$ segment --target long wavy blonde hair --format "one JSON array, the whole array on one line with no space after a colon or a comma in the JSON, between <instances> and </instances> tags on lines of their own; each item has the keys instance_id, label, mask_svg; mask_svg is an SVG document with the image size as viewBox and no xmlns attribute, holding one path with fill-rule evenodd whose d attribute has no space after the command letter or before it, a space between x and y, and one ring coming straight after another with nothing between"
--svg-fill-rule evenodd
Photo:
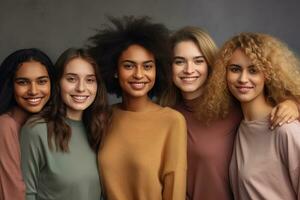
<instances>
[{"instance_id":1,"label":"long wavy blonde hair","mask_svg":"<svg viewBox=\"0 0 300 200\"><path fill-rule=\"evenodd\" d=\"M208 83L207 92L204 97L205 101L209 102L207 106L211 118L224 118L230 111L230 107L234 105L234 99L228 89L226 81L226 68L231 57L234 51L239 48L250 58L255 67L262 71L265 77L265 97L271 104L275 105L288 98L291 98L299 101L300 97L300 66L299 60L295 54L287 47L287 45L276 38L266 34L256 33L241 33L238 35L233 37L225 43L218 54L214 67L214 71Z\"/></svg>"},{"instance_id":2,"label":"long wavy blonde hair","mask_svg":"<svg viewBox=\"0 0 300 200\"><path fill-rule=\"evenodd\" d=\"M184 41L192 41L199 49L203 55L207 63L208 67L208 78L211 76L213 64L218 50L217 46L214 41L207 32L202 29L197 27L189 26L182 28L172 34L170 39L171 41L171 46L173 50L177 44ZM160 105L164 105L173 106L180 103L182 100L182 96L180 90L173 84L172 90L166 90L165 92L159 100ZM205 107L205 102L200 103L196 102L194 110L195 110L194 114L197 116L201 115L202 111L202 107ZM205 82L202 87L206 87L206 82Z\"/></svg>"}]
</instances>

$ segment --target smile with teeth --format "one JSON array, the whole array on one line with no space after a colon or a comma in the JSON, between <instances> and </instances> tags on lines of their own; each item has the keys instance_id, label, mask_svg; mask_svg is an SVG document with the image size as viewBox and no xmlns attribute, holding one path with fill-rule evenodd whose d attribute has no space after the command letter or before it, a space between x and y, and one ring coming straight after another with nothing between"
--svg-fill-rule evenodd
<instances>
[{"instance_id":1,"label":"smile with teeth","mask_svg":"<svg viewBox=\"0 0 300 200\"><path fill-rule=\"evenodd\" d=\"M200 76L183 76L185 77L180 77L180 79L186 82L193 81L197 80L199 77Z\"/></svg>"},{"instance_id":2,"label":"smile with teeth","mask_svg":"<svg viewBox=\"0 0 300 200\"><path fill-rule=\"evenodd\" d=\"M24 98L28 104L33 106L38 105L39 105L43 97L33 97L35 98L31 97L26 97L28 98Z\"/></svg>"},{"instance_id":3,"label":"smile with teeth","mask_svg":"<svg viewBox=\"0 0 300 200\"><path fill-rule=\"evenodd\" d=\"M74 101L78 103L82 103L86 101L87 100L89 96L85 95L71 95L71 96L73 100Z\"/></svg>"},{"instance_id":4,"label":"smile with teeth","mask_svg":"<svg viewBox=\"0 0 300 200\"><path fill-rule=\"evenodd\" d=\"M143 89L148 82L129 82L129 83L133 89L137 89L138 90L139 89Z\"/></svg>"}]
</instances>

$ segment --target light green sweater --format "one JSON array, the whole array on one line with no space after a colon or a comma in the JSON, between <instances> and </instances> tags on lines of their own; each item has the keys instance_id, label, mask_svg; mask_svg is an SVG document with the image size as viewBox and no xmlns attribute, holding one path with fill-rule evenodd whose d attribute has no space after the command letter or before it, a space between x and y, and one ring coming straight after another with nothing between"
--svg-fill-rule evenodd
<instances>
[{"instance_id":1,"label":"light green sweater","mask_svg":"<svg viewBox=\"0 0 300 200\"><path fill-rule=\"evenodd\" d=\"M47 127L45 122L38 123L33 126L30 124L26 124L21 131L21 162L24 180L26 187L26 200L99 200L101 195L101 191L98 172L96 155L90 147L87 139L87 135L83 123L80 121L73 121L68 119L67 122L70 126L72 131L72 135L69 144L69 153L64 153L55 149L51 151L48 146L47 135Z\"/></svg>"}]
</instances>

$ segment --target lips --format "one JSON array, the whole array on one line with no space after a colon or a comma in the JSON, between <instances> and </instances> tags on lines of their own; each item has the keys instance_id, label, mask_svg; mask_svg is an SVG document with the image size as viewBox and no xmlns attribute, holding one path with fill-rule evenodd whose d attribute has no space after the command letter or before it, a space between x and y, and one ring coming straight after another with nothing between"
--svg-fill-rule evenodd
<instances>
[{"instance_id":1,"label":"lips","mask_svg":"<svg viewBox=\"0 0 300 200\"><path fill-rule=\"evenodd\" d=\"M129 82L129 83L133 89L138 90L139 90L143 89L148 82Z\"/></svg>"},{"instance_id":2,"label":"lips","mask_svg":"<svg viewBox=\"0 0 300 200\"><path fill-rule=\"evenodd\" d=\"M71 95L73 101L77 103L83 103L90 97L87 95Z\"/></svg>"},{"instance_id":3,"label":"lips","mask_svg":"<svg viewBox=\"0 0 300 200\"><path fill-rule=\"evenodd\" d=\"M187 83L192 82L198 79L200 77L198 76L183 76L185 77L180 77L180 78L182 81Z\"/></svg>"},{"instance_id":4,"label":"lips","mask_svg":"<svg viewBox=\"0 0 300 200\"><path fill-rule=\"evenodd\" d=\"M39 105L44 97L25 97L24 99L27 103L28 105L35 106Z\"/></svg>"},{"instance_id":5,"label":"lips","mask_svg":"<svg viewBox=\"0 0 300 200\"><path fill-rule=\"evenodd\" d=\"M249 86L236 86L237 89L240 93L245 94L249 92L250 90L254 88L255 87Z\"/></svg>"}]
</instances>

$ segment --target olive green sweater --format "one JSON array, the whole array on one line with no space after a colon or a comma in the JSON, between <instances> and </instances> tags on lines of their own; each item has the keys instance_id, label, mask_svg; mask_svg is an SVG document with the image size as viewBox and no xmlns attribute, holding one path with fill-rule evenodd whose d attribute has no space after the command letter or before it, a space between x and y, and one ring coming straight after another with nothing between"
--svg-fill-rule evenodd
<instances>
[{"instance_id":1,"label":"olive green sweater","mask_svg":"<svg viewBox=\"0 0 300 200\"><path fill-rule=\"evenodd\" d=\"M101 195L101 187L100 187L96 155L90 147L87 139L87 135L83 123L80 121L73 121L68 119L67 122L70 126L72 131L72 135L69 144L69 153L64 153L55 149L51 151L48 146L47 131L46 123L42 122L34 125L27 124L21 129L22 134L20 143L21 145L21 162L24 179L26 187L26 200L98 200L99 200Z\"/></svg>"}]
</instances>

